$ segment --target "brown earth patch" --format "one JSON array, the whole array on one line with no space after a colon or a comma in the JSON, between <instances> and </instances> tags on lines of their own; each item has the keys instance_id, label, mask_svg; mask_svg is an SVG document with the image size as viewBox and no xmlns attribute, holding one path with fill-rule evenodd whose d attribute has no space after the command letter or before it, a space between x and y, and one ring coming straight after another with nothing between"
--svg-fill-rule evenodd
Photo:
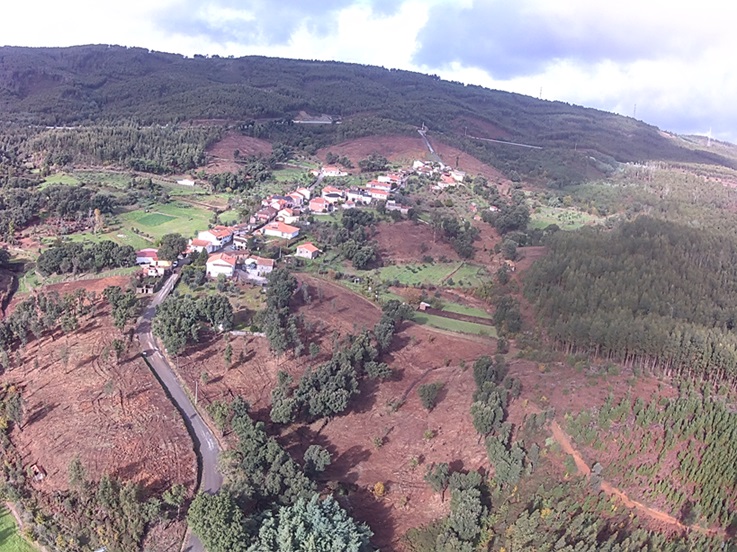
<instances>
[{"instance_id":1,"label":"brown earth patch","mask_svg":"<svg viewBox=\"0 0 737 552\"><path fill-rule=\"evenodd\" d=\"M419 134L415 136L405 135L377 136L365 137L336 144L322 149L317 152L317 157L324 161L327 153L331 152L339 156L347 156L357 168L359 161L373 153L377 153L387 158L390 162L399 164L408 168L416 160L429 161L433 158ZM506 182L506 178L495 168L456 148L443 143L428 134L431 143L446 165L458 168L472 175L480 174L486 177L492 182Z\"/></svg>"},{"instance_id":2,"label":"brown earth patch","mask_svg":"<svg viewBox=\"0 0 737 552\"><path fill-rule=\"evenodd\" d=\"M449 244L438 235L433 239L433 228L427 224L403 221L395 223L382 223L377 226L377 232L375 238L379 246L379 254L382 259L399 263L405 263L422 262L422 257L428 255L437 260L444 257L452 261L460 260L458 255Z\"/></svg>"},{"instance_id":3,"label":"brown earth patch","mask_svg":"<svg viewBox=\"0 0 737 552\"><path fill-rule=\"evenodd\" d=\"M208 158L208 163L204 170L211 174L223 172L237 172L240 168L239 164L235 161L234 152L238 150L243 158L250 155L269 155L272 151L272 147L271 143L264 140L243 135L237 132L230 132L223 138L208 148L207 152Z\"/></svg>"},{"instance_id":4,"label":"brown earth patch","mask_svg":"<svg viewBox=\"0 0 737 552\"><path fill-rule=\"evenodd\" d=\"M488 469L485 450L473 428L469 412L474 386L472 369L462 370L459 365L463 359L469 367L479 355L495 353L494 340L470 339L405 322L395 337L392 349L383 359L396 371L396 377L386 382L363 381L360 397L355 398L349 414L335 418L324 424L296 425L284 431L279 439L297 461L310 444L321 444L331 452L333 463L324 474L324 481L337 481L350 490L345 502L357 519L367 522L376 534L374 542L384 549L400 550L400 539L408 529L431 521L448 513L449 501L432 492L423 479L428 465L433 462L450 462L455 469ZM294 309L312 328L311 341L320 344L321 352L315 360L305 356L295 359L290 353L277 359L270 353L265 339L251 335L232 337L233 363L229 368L224 361L225 339L214 338L200 348L189 351L179 359L180 371L191 390L203 371L207 373L207 383L198 385L200 405L219 399L228 400L238 393L250 402L257 419L268 420L271 390L276 384L278 370L285 370L297 379L309 365L316 365L330 357L334 336L372 327L381 317L378 307L364 298L328 281L300 273L299 280L308 287L311 300L303 304L298 292ZM421 405L417 393L419 384L437 381L445 383L437 408L428 413ZM382 498L376 498L370 490L379 481L385 484L388 493Z\"/></svg>"},{"instance_id":5,"label":"brown earth patch","mask_svg":"<svg viewBox=\"0 0 737 552\"><path fill-rule=\"evenodd\" d=\"M327 153L331 152L339 156L347 156L353 163L358 168L358 162L373 153L377 153L387 158L391 162L410 166L414 160L430 160L430 153L418 133L417 137L409 135L375 136L365 137L347 141L320 149L316 154L323 162Z\"/></svg>"},{"instance_id":6,"label":"brown earth patch","mask_svg":"<svg viewBox=\"0 0 737 552\"><path fill-rule=\"evenodd\" d=\"M111 276L113 277L86 279L70 279L70 281L44 286L41 291L45 293L56 292L62 296L68 293L72 293L79 289L82 289L88 292L93 292L100 296L105 288L109 286L119 286L125 289L130 282L132 276ZM18 304L30 296L32 293L24 293L14 295L6 310L6 316L10 315Z\"/></svg>"},{"instance_id":7,"label":"brown earth patch","mask_svg":"<svg viewBox=\"0 0 737 552\"><path fill-rule=\"evenodd\" d=\"M64 337L60 332L33 341L20 351L20 363L0 377L0 381L11 383L21 387L25 403L25 419L21 429L15 428L11 437L22 457L24 465L39 464L48 474L42 482L33 484L46 493L68 488L68 466L75 455L79 457L90 479L97 480L104 474L114 475L122 480L139 482L147 492L161 492L173 483L181 483L192 489L196 478L196 462L192 442L179 415L138 353L136 342L129 343L123 359L117 362L111 346L112 339L128 340L112 323L107 306L101 300L97 305L97 315L82 321L78 330Z\"/></svg>"}]
</instances>

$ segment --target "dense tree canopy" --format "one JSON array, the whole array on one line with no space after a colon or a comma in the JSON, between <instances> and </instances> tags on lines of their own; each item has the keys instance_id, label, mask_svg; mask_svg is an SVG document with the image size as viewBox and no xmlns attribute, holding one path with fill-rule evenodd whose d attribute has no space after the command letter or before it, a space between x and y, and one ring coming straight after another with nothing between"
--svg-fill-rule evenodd
<instances>
[{"instance_id":1,"label":"dense tree canopy","mask_svg":"<svg viewBox=\"0 0 737 552\"><path fill-rule=\"evenodd\" d=\"M732 334L737 322L737 239L643 216L608 233L599 229L585 229L571 233L557 233L551 242L549 254L534 265L526 281L526 294L534 302L552 337L572 350L587 350L602 356L668 372L702 376L714 380L737 378L737 338Z\"/></svg>"}]
</instances>

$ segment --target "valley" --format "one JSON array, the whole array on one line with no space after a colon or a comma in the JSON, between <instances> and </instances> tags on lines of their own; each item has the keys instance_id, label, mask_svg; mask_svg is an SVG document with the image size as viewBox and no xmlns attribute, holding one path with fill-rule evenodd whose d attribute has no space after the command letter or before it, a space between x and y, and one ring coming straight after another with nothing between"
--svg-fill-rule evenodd
<instances>
[{"instance_id":1,"label":"valley","mask_svg":"<svg viewBox=\"0 0 737 552\"><path fill-rule=\"evenodd\" d=\"M337 524L329 533L357 551L732 550L737 529L735 490L735 300L732 274L737 248L736 146L669 135L642 123L589 110L485 91L486 103L464 87L400 72L380 73L376 81L396 103L344 92L298 76L305 68L328 77L341 71L334 64L261 59L167 60L171 72L208 67L282 67L282 83L270 72L244 96L209 76L181 90L179 106L137 90L138 108L99 99L101 92L78 84L81 95L100 101L79 116L59 106L52 129L44 110L21 111L13 94L2 95L8 125L0 134L0 228L5 316L0 325L0 431L3 497L17 509L24 535L47 550L259 550L304 511ZM170 366L186 395L179 410L151 368L153 361ZM141 314L170 275L177 274L175 288L158 306L151 326L156 345L149 341ZM202 447L219 450L218 476L203 484ZM164 62L133 51L102 53L89 46L89 54L121 63L134 52L155 67ZM210 445L187 432L195 415L218 440ZM306 124L304 117L333 113L331 101L342 104L342 115L325 124ZM62 61L46 69L71 83L82 77ZM477 137L534 144L542 149L517 148ZM223 113L202 112L217 97ZM362 68L354 68L356 82L367 82ZM24 103L45 99L30 92ZM418 127L438 156L431 155Z\"/></svg>"}]
</instances>

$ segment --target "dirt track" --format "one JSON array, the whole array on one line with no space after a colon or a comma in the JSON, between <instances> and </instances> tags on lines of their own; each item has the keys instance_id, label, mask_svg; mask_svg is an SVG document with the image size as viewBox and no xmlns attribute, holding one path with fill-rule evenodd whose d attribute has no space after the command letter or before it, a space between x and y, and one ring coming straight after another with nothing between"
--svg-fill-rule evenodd
<instances>
[{"instance_id":1,"label":"dirt track","mask_svg":"<svg viewBox=\"0 0 737 552\"><path fill-rule=\"evenodd\" d=\"M674 517L664 512L649 507L637 501L631 499L623 492L606 481L602 480L600 487L603 492L610 496L615 496L619 498L627 508L634 509L643 514L655 520L677 528L684 531L694 529L706 534L715 535L719 534L719 531L711 530L696 526L686 526L679 521ZM586 476L590 476L591 470L578 452L573 446L568 436L562 429L557 422L553 421L551 425L552 434L563 450L566 453L573 457L577 468L579 472Z\"/></svg>"}]
</instances>

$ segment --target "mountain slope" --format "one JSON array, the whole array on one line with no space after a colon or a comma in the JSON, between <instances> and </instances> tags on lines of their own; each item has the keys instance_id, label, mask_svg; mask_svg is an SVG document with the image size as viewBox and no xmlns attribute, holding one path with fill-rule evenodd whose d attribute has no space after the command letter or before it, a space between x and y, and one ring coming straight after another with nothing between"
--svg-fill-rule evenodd
<instances>
[{"instance_id":1,"label":"mountain slope","mask_svg":"<svg viewBox=\"0 0 737 552\"><path fill-rule=\"evenodd\" d=\"M659 159L733 166L733 161L711 152L685 147L663 135L656 127L629 118L591 109L445 81L434 76L353 64L252 57L233 59L182 56L114 46L82 46L67 48L0 48L0 118L13 122L44 125L74 125L131 120L143 125L202 119L222 119L244 123L274 139L289 141L283 134L321 133L320 146L351 137L390 132L412 132L423 123L439 138L500 167L528 174L536 167L543 167L537 177L564 181L573 172L591 171L589 156L594 157L593 170L605 170L618 162ZM292 120L300 111L342 119L341 128L274 130L271 126ZM545 147L547 152L518 151L508 146L477 140L469 137L501 138ZM555 167L563 162L569 166L565 176L555 175Z\"/></svg>"}]
</instances>

